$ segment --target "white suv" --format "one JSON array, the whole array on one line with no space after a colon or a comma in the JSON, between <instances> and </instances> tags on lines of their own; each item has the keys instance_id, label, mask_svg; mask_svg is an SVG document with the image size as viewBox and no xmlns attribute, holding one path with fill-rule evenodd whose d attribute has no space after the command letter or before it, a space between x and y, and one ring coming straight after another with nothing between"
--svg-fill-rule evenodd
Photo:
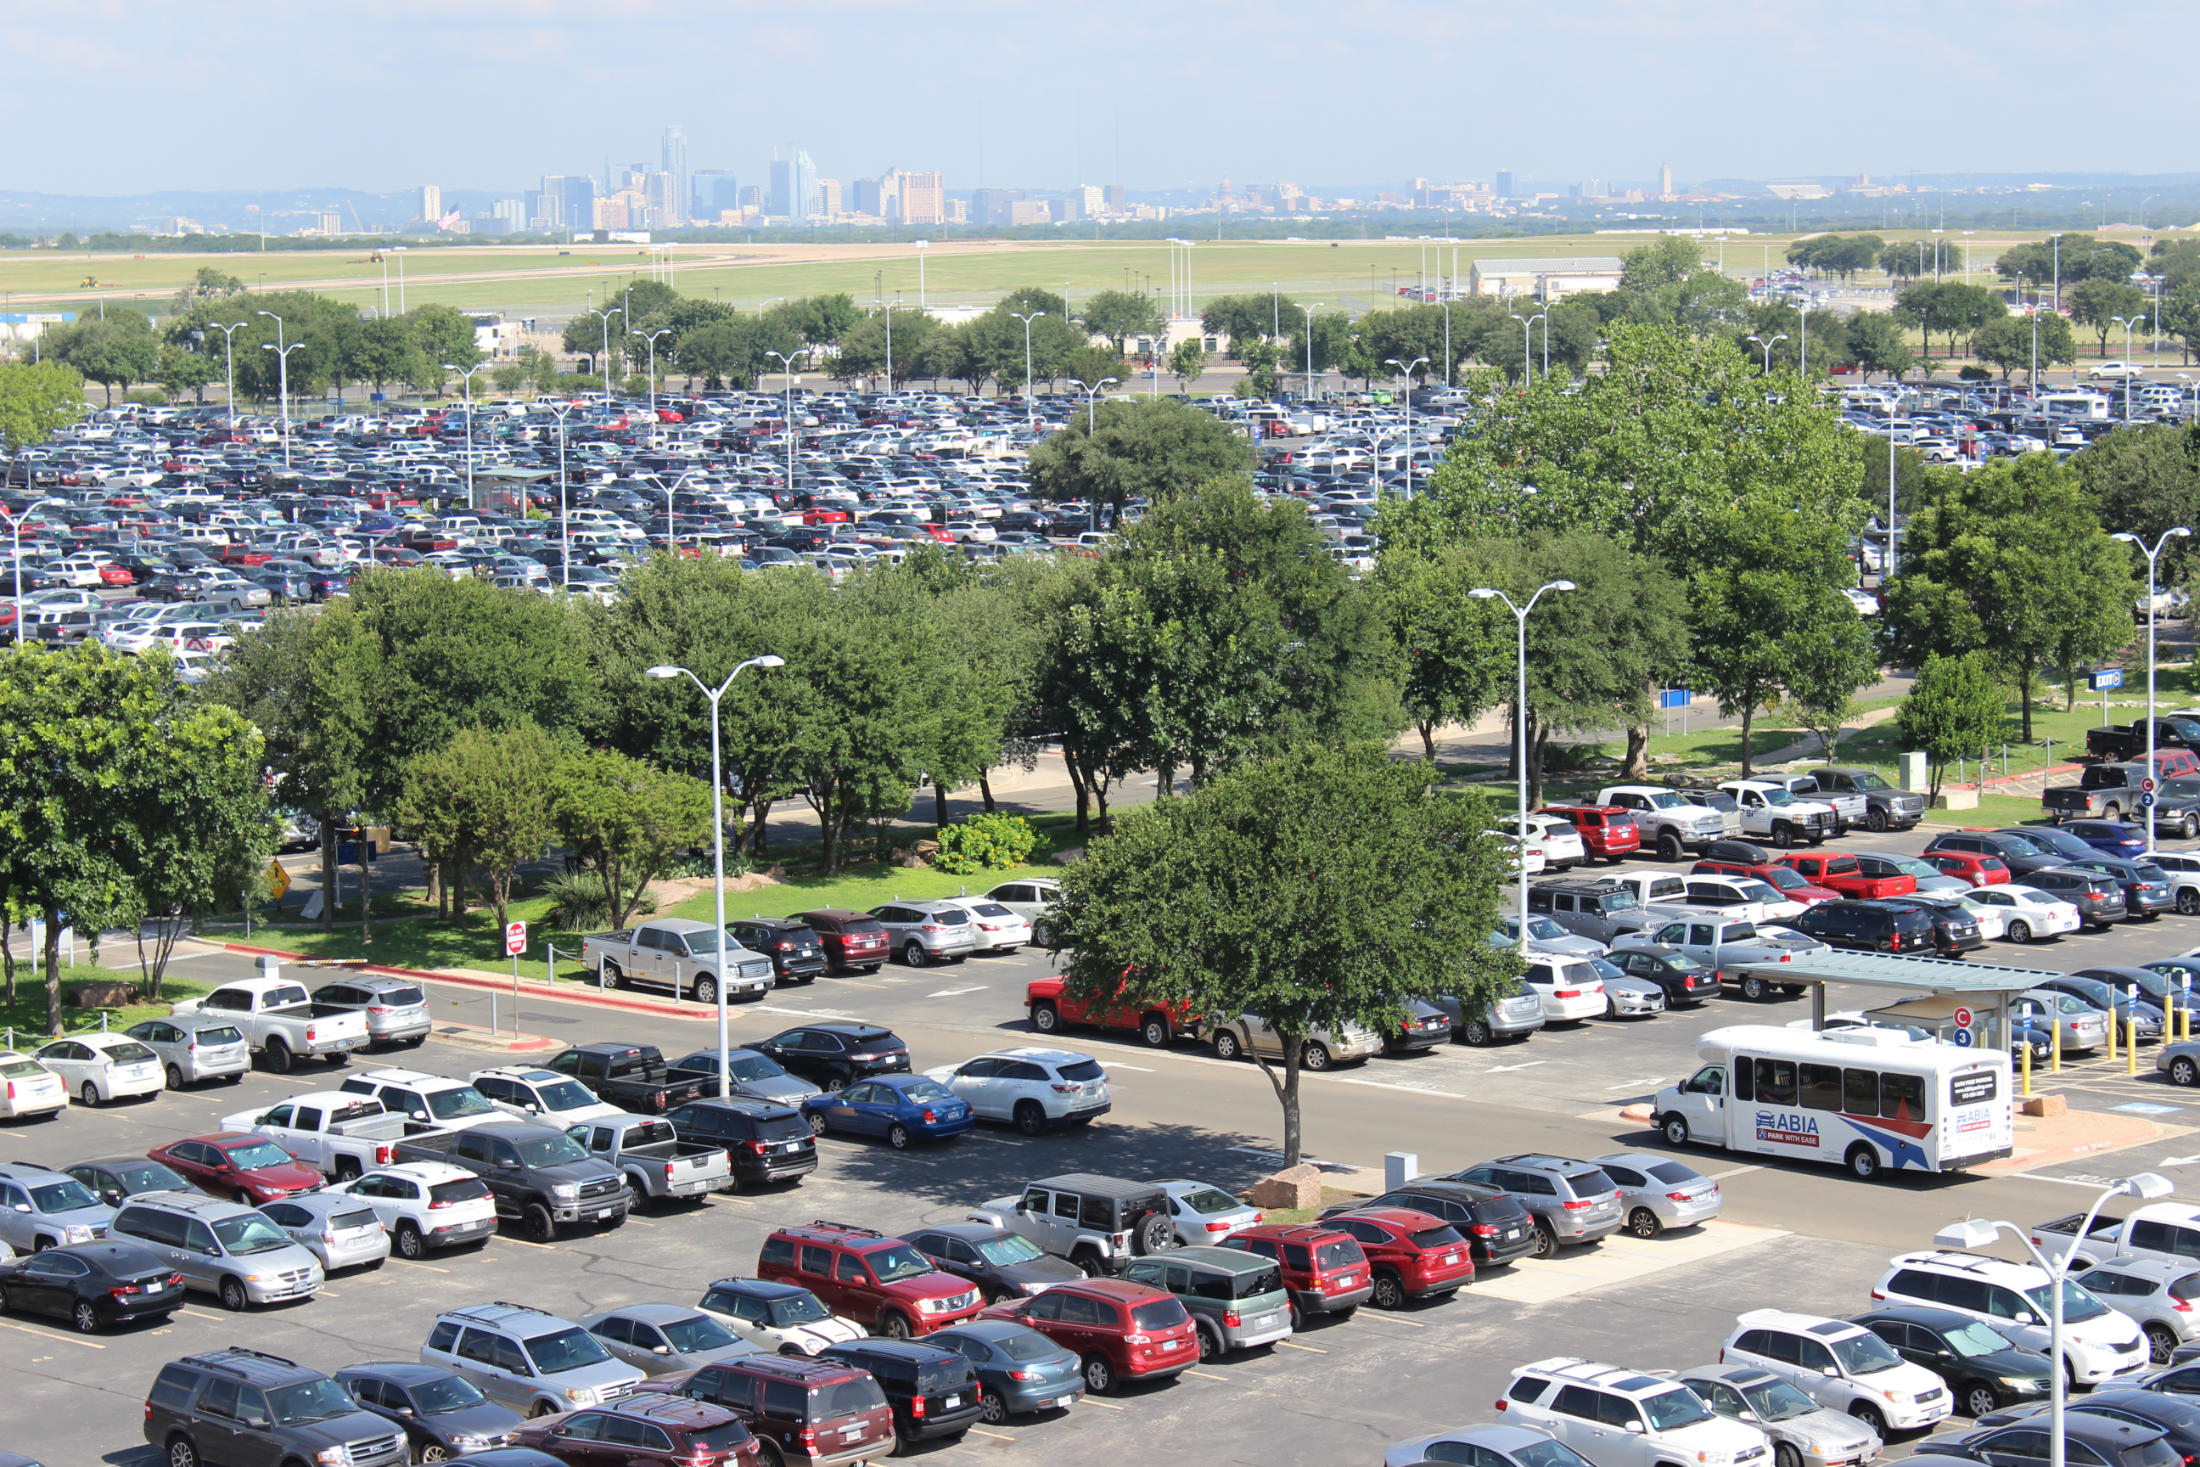
<instances>
[{"instance_id":1,"label":"white suv","mask_svg":"<svg viewBox=\"0 0 2200 1467\"><path fill-rule=\"evenodd\" d=\"M1607 1007L1602 981L1595 968L1586 959L1554 955L1530 959L1522 981L1541 1001L1547 1020L1553 1022L1578 1022L1603 1016Z\"/></svg>"},{"instance_id":2,"label":"white suv","mask_svg":"<svg viewBox=\"0 0 2200 1467\"><path fill-rule=\"evenodd\" d=\"M2051 1285L2047 1275L2037 1267L1953 1250L1898 1255L1870 1293L1873 1301L1930 1306L1961 1313L1986 1324L2022 1347L2045 1354L2049 1350ZM2072 1383L2090 1386L2142 1374L2149 1368L2150 1354L2142 1331L2135 1321L2103 1303L2075 1281L2064 1282L2064 1342L2066 1375Z\"/></svg>"},{"instance_id":3,"label":"white suv","mask_svg":"<svg viewBox=\"0 0 2200 1467\"><path fill-rule=\"evenodd\" d=\"M1762 1430L1714 1415L1695 1392L1671 1379L1570 1357L1555 1357L1517 1368L1505 1397L1496 1404L1511 1420L1546 1431L1598 1467L1654 1467L1683 1462L1695 1467L1747 1467L1771 1462L1770 1444Z\"/></svg>"},{"instance_id":4,"label":"white suv","mask_svg":"<svg viewBox=\"0 0 2200 1467\"><path fill-rule=\"evenodd\" d=\"M347 1077L338 1088L347 1093L367 1095L380 1099L386 1110L407 1114L411 1119L435 1129L453 1130L508 1120L508 1113L489 1102L470 1082L398 1067L360 1072Z\"/></svg>"},{"instance_id":5,"label":"white suv","mask_svg":"<svg viewBox=\"0 0 2200 1467\"><path fill-rule=\"evenodd\" d=\"M392 1238L392 1249L399 1257L417 1260L430 1250L486 1242L498 1225L495 1201L485 1184L469 1170L443 1162L416 1162L383 1167L329 1187L329 1191L346 1193L368 1206Z\"/></svg>"},{"instance_id":6,"label":"white suv","mask_svg":"<svg viewBox=\"0 0 2200 1467\"><path fill-rule=\"evenodd\" d=\"M565 1128L574 1124L625 1115L621 1108L603 1101L580 1082L562 1073L532 1066L505 1066L473 1072L468 1078L476 1089L496 1108L515 1118Z\"/></svg>"},{"instance_id":7,"label":"white suv","mask_svg":"<svg viewBox=\"0 0 2200 1467\"><path fill-rule=\"evenodd\" d=\"M927 1075L970 1104L975 1114L982 1119L1013 1122L1027 1135L1038 1135L1051 1123L1085 1124L1111 1110L1111 1100L1104 1069L1091 1055L1042 1047L1017 1047L977 1056L959 1065L929 1070Z\"/></svg>"},{"instance_id":8,"label":"white suv","mask_svg":"<svg viewBox=\"0 0 2200 1467\"><path fill-rule=\"evenodd\" d=\"M1823 1406L1846 1412L1872 1428L1884 1441L1889 1430L1925 1430L1948 1417L1953 1401L1941 1378L1925 1367L1905 1362L1872 1330L1846 1321L1774 1309L1762 1309L1739 1315L1736 1329L1721 1346L1720 1361L1750 1364L1783 1378Z\"/></svg>"}]
</instances>

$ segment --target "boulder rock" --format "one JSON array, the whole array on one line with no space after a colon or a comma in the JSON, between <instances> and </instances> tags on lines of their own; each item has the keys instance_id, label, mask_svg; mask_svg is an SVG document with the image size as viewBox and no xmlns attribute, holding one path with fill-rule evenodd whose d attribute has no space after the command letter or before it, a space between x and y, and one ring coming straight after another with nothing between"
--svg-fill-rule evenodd
<instances>
[{"instance_id":1,"label":"boulder rock","mask_svg":"<svg viewBox=\"0 0 2200 1467\"><path fill-rule=\"evenodd\" d=\"M82 1008L112 1008L136 1004L139 1000L139 989L136 984L120 982L93 982L80 985L65 991L66 1002L72 1006Z\"/></svg>"},{"instance_id":2,"label":"boulder rock","mask_svg":"<svg viewBox=\"0 0 2200 1467\"><path fill-rule=\"evenodd\" d=\"M1256 1206L1269 1209L1301 1209L1319 1206L1322 1194L1321 1174L1312 1166L1304 1163L1273 1174L1255 1183L1248 1193L1248 1199Z\"/></svg>"}]
</instances>

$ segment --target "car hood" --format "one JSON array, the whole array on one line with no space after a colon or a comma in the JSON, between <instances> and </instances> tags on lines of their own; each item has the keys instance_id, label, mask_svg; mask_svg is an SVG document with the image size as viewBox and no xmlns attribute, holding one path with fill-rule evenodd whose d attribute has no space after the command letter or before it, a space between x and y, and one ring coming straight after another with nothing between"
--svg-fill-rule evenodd
<instances>
[{"instance_id":1,"label":"car hood","mask_svg":"<svg viewBox=\"0 0 2200 1467\"><path fill-rule=\"evenodd\" d=\"M609 1178L623 1181L623 1172L608 1163L592 1157L576 1162L529 1168L527 1174L531 1179L547 1182L562 1182L585 1183Z\"/></svg>"},{"instance_id":2,"label":"car hood","mask_svg":"<svg viewBox=\"0 0 2200 1467\"><path fill-rule=\"evenodd\" d=\"M623 1385L637 1385L646 1378L641 1371L613 1357L601 1362L564 1371L552 1376L537 1377L550 1392L581 1388L602 1389Z\"/></svg>"},{"instance_id":3,"label":"car hood","mask_svg":"<svg viewBox=\"0 0 2200 1467\"><path fill-rule=\"evenodd\" d=\"M485 1402L444 1413L438 1413L414 1418L424 1428L445 1436L467 1435L492 1435L510 1432L523 1424L524 1418L515 1412L491 1402Z\"/></svg>"},{"instance_id":4,"label":"car hood","mask_svg":"<svg viewBox=\"0 0 2200 1467\"><path fill-rule=\"evenodd\" d=\"M1879 1441L1877 1435L1859 1421L1835 1410L1823 1409L1764 1426L1769 1434L1787 1439L1827 1456L1844 1456Z\"/></svg>"},{"instance_id":5,"label":"car hood","mask_svg":"<svg viewBox=\"0 0 2200 1467\"><path fill-rule=\"evenodd\" d=\"M2026 1378L2047 1381L2052 1373L2052 1367L2045 1355L2014 1348L1964 1358L1963 1365L1978 1373L1999 1378Z\"/></svg>"},{"instance_id":6,"label":"car hood","mask_svg":"<svg viewBox=\"0 0 2200 1467\"><path fill-rule=\"evenodd\" d=\"M291 1443L316 1447L336 1446L389 1437L397 1429L391 1420L363 1410L354 1410L324 1421L278 1428Z\"/></svg>"},{"instance_id":7,"label":"car hood","mask_svg":"<svg viewBox=\"0 0 2200 1467\"><path fill-rule=\"evenodd\" d=\"M810 1354L829 1344L848 1342L864 1338L865 1330L850 1321L835 1315L825 1320L771 1330L784 1344L793 1345Z\"/></svg>"},{"instance_id":8,"label":"car hood","mask_svg":"<svg viewBox=\"0 0 2200 1467\"><path fill-rule=\"evenodd\" d=\"M734 1094L789 1103L796 1103L822 1093L818 1086L790 1075L749 1082L738 1082L731 1086Z\"/></svg>"},{"instance_id":9,"label":"car hood","mask_svg":"<svg viewBox=\"0 0 2200 1467\"><path fill-rule=\"evenodd\" d=\"M1073 1281L1085 1277L1084 1271L1076 1265L1050 1255L1039 1259L998 1268L995 1275L1001 1283L1028 1293L1035 1293L1053 1285Z\"/></svg>"},{"instance_id":10,"label":"car hood","mask_svg":"<svg viewBox=\"0 0 2200 1467\"><path fill-rule=\"evenodd\" d=\"M696 1369L718 1361L760 1354L765 1352L751 1340L738 1340L728 1345L708 1350L677 1353L671 1358L677 1362L676 1368L683 1371Z\"/></svg>"}]
</instances>

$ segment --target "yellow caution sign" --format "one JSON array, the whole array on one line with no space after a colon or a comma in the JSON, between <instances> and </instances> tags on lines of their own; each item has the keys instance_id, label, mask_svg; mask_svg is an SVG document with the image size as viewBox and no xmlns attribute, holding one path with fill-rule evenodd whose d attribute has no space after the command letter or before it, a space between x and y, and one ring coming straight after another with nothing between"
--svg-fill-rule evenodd
<instances>
[{"instance_id":1,"label":"yellow caution sign","mask_svg":"<svg viewBox=\"0 0 2200 1467\"><path fill-rule=\"evenodd\" d=\"M271 859L266 875L274 900L279 902L286 894L291 884L291 879L286 870L278 860Z\"/></svg>"}]
</instances>

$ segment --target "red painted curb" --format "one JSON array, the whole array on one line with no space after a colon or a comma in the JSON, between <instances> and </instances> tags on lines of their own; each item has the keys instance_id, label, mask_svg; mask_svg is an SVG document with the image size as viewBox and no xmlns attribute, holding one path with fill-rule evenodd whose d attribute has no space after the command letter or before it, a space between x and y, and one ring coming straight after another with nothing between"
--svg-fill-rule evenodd
<instances>
[{"instance_id":1,"label":"red painted curb","mask_svg":"<svg viewBox=\"0 0 2200 1467\"><path fill-rule=\"evenodd\" d=\"M275 956L301 962L328 963L370 973L411 977L422 980L510 994L511 986L504 981L426 970L418 970L351 959L322 959L289 951L225 942L226 949L249 954ZM522 979L520 990L522 995L587 1004L648 1015L699 1020L715 1016L715 1010L700 1010L596 993L581 987L570 991L543 987Z\"/></svg>"}]
</instances>

